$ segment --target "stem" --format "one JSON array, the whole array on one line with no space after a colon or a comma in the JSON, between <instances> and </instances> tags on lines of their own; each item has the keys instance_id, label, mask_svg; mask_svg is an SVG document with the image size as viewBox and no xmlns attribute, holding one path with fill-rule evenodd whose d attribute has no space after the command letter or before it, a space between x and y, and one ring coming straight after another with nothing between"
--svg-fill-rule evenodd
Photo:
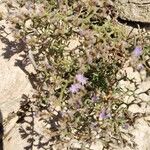
<instances>
[{"instance_id":1,"label":"stem","mask_svg":"<svg viewBox=\"0 0 150 150\"><path fill-rule=\"evenodd\" d=\"M59 101L63 100L64 92L69 82L69 79L68 81L64 81L66 82L64 86L61 90L60 96L59 97Z\"/></svg>"}]
</instances>

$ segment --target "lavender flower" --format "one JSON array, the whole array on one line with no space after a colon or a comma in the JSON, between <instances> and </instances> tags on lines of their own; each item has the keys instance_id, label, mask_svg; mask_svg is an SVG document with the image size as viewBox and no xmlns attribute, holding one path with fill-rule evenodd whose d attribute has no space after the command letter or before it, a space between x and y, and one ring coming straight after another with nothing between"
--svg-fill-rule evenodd
<instances>
[{"instance_id":1,"label":"lavender flower","mask_svg":"<svg viewBox=\"0 0 150 150\"><path fill-rule=\"evenodd\" d=\"M111 114L109 114L111 113L107 114L105 109L104 109L100 112L99 117L100 119L104 119L111 118Z\"/></svg>"},{"instance_id":2,"label":"lavender flower","mask_svg":"<svg viewBox=\"0 0 150 150\"><path fill-rule=\"evenodd\" d=\"M105 110L101 110L103 111L99 114L99 118L104 119L105 119L107 115L106 116L106 111Z\"/></svg>"},{"instance_id":3,"label":"lavender flower","mask_svg":"<svg viewBox=\"0 0 150 150\"><path fill-rule=\"evenodd\" d=\"M85 85L87 82L88 78L84 77L82 74L78 74L77 76L76 74L76 80L83 85Z\"/></svg>"},{"instance_id":4,"label":"lavender flower","mask_svg":"<svg viewBox=\"0 0 150 150\"><path fill-rule=\"evenodd\" d=\"M91 101L95 101L94 102L98 100L98 97L95 95L93 95L91 99L93 100Z\"/></svg>"},{"instance_id":5,"label":"lavender flower","mask_svg":"<svg viewBox=\"0 0 150 150\"><path fill-rule=\"evenodd\" d=\"M126 123L122 125L122 129L123 128L127 130L129 128L129 124Z\"/></svg>"},{"instance_id":6,"label":"lavender flower","mask_svg":"<svg viewBox=\"0 0 150 150\"><path fill-rule=\"evenodd\" d=\"M142 48L137 46L136 46L133 52L133 55L137 57L141 55L142 53Z\"/></svg>"},{"instance_id":7,"label":"lavender flower","mask_svg":"<svg viewBox=\"0 0 150 150\"><path fill-rule=\"evenodd\" d=\"M77 93L81 87L82 86L78 83L74 84L73 83L69 89L70 92L73 93Z\"/></svg>"},{"instance_id":8,"label":"lavender flower","mask_svg":"<svg viewBox=\"0 0 150 150\"><path fill-rule=\"evenodd\" d=\"M81 106L81 105L78 100L76 103L77 108L80 108Z\"/></svg>"}]
</instances>

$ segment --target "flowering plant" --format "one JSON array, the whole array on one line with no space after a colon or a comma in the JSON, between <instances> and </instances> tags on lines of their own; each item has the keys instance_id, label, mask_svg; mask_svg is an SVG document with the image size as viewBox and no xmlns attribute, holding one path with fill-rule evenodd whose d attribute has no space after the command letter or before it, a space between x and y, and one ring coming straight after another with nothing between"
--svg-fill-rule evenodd
<instances>
[{"instance_id":1,"label":"flowering plant","mask_svg":"<svg viewBox=\"0 0 150 150\"><path fill-rule=\"evenodd\" d=\"M35 3L31 1L21 0L23 1L17 3L19 8L10 10L8 18L14 27L12 31L17 42L21 41L25 44L23 63L27 64L31 63L35 70L34 74L30 72L29 75L33 76L32 84L36 91L33 95L34 100L30 101L25 97L27 103L21 105L21 111L26 112L34 108L36 113L41 114L46 111L45 119L39 118L47 124L49 119L53 124L47 129L57 134L50 134L49 138L64 142L68 141L72 138L86 142L90 142L95 139L94 130L99 135L98 138L103 140L106 149L112 141L118 144L122 145L126 144L121 134L124 134L123 128L127 128L134 123L133 119L134 117L127 109L128 105L121 100L112 95L118 90L116 86L118 81L116 75L123 66L129 55L128 51L132 46L126 42L127 36L122 28L115 22L115 8L106 1L100 1L90 0L86 2L82 1L68 0L64 1L60 0L55 1L51 0L39 0ZM140 47L136 47L133 53L137 56L142 55L142 50ZM125 104L125 108L121 106Z\"/></svg>"}]
</instances>

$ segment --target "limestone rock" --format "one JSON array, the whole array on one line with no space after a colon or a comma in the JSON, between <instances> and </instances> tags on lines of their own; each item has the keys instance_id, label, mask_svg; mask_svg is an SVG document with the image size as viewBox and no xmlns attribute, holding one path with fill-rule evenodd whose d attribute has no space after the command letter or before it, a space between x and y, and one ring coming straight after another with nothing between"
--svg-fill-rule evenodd
<instances>
[{"instance_id":1,"label":"limestone rock","mask_svg":"<svg viewBox=\"0 0 150 150\"><path fill-rule=\"evenodd\" d=\"M134 21L141 22L150 23L150 0L117 0L116 3L116 7L119 13L120 18L124 19L125 20Z\"/></svg>"}]
</instances>

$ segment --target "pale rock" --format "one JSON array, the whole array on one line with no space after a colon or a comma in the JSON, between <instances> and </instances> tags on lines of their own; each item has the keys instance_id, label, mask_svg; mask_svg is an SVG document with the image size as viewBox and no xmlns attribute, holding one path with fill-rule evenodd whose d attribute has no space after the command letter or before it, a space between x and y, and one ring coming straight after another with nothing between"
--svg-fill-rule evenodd
<instances>
[{"instance_id":1,"label":"pale rock","mask_svg":"<svg viewBox=\"0 0 150 150\"><path fill-rule=\"evenodd\" d=\"M142 108L137 105L138 104L134 104L130 106L129 105L128 111L132 112L133 113L138 113L138 112L142 113L143 112Z\"/></svg>"},{"instance_id":2,"label":"pale rock","mask_svg":"<svg viewBox=\"0 0 150 150\"><path fill-rule=\"evenodd\" d=\"M101 138L100 137L100 135L98 134L94 137L97 139Z\"/></svg>"},{"instance_id":3,"label":"pale rock","mask_svg":"<svg viewBox=\"0 0 150 150\"><path fill-rule=\"evenodd\" d=\"M148 90L150 90L150 81L145 81L141 83L138 88L135 92L137 94L143 93L147 91Z\"/></svg>"},{"instance_id":4,"label":"pale rock","mask_svg":"<svg viewBox=\"0 0 150 150\"><path fill-rule=\"evenodd\" d=\"M134 96L130 96L128 95L124 97L123 100L124 102L128 104L135 100L135 97Z\"/></svg>"},{"instance_id":5,"label":"pale rock","mask_svg":"<svg viewBox=\"0 0 150 150\"><path fill-rule=\"evenodd\" d=\"M128 110L133 113L150 113L150 106L149 105L145 103L141 103L141 107L140 107L136 104L131 104L133 105L129 106Z\"/></svg>"},{"instance_id":6,"label":"pale rock","mask_svg":"<svg viewBox=\"0 0 150 150\"><path fill-rule=\"evenodd\" d=\"M89 149L90 145L87 143L85 143L84 147Z\"/></svg>"},{"instance_id":7,"label":"pale rock","mask_svg":"<svg viewBox=\"0 0 150 150\"><path fill-rule=\"evenodd\" d=\"M127 77L130 79L133 79L133 68L131 67L126 67L128 68L124 68L125 72L127 73Z\"/></svg>"},{"instance_id":8,"label":"pale rock","mask_svg":"<svg viewBox=\"0 0 150 150\"><path fill-rule=\"evenodd\" d=\"M145 71L144 69L140 71L140 76L143 82L144 81L146 80L146 75L147 77L146 69Z\"/></svg>"},{"instance_id":9,"label":"pale rock","mask_svg":"<svg viewBox=\"0 0 150 150\"><path fill-rule=\"evenodd\" d=\"M135 128L132 132L132 133L135 137L135 141L138 146L138 150L149 150L150 148L150 141L149 143L150 137L150 128L147 123L144 119L138 119L135 125Z\"/></svg>"},{"instance_id":10,"label":"pale rock","mask_svg":"<svg viewBox=\"0 0 150 150\"><path fill-rule=\"evenodd\" d=\"M74 139L70 141L70 147L73 148L81 149L82 146L81 143L77 140Z\"/></svg>"},{"instance_id":11,"label":"pale rock","mask_svg":"<svg viewBox=\"0 0 150 150\"><path fill-rule=\"evenodd\" d=\"M100 140L96 140L98 141L93 142L90 147L90 150L102 150L103 149L103 145L101 141Z\"/></svg>"},{"instance_id":12,"label":"pale rock","mask_svg":"<svg viewBox=\"0 0 150 150\"><path fill-rule=\"evenodd\" d=\"M69 46L65 49L68 50L70 50L68 51L76 49L80 44L79 39L73 39L69 41Z\"/></svg>"},{"instance_id":13,"label":"pale rock","mask_svg":"<svg viewBox=\"0 0 150 150\"><path fill-rule=\"evenodd\" d=\"M134 74L134 78L136 83L141 83L141 77L139 72L135 71Z\"/></svg>"},{"instance_id":14,"label":"pale rock","mask_svg":"<svg viewBox=\"0 0 150 150\"><path fill-rule=\"evenodd\" d=\"M8 11L6 6L3 2L1 5L0 3L0 15L1 13L3 20L5 18Z\"/></svg>"},{"instance_id":15,"label":"pale rock","mask_svg":"<svg viewBox=\"0 0 150 150\"><path fill-rule=\"evenodd\" d=\"M3 143L4 145L4 150L24 150L24 147L27 146L27 142L21 138L21 136L19 132L19 125L12 125L11 131L10 129L9 132L6 133L5 131L6 138L5 136Z\"/></svg>"},{"instance_id":16,"label":"pale rock","mask_svg":"<svg viewBox=\"0 0 150 150\"><path fill-rule=\"evenodd\" d=\"M127 146L125 147L121 147L123 148L118 147L120 148L117 147L113 150L134 150L136 149L131 149L131 148Z\"/></svg>"},{"instance_id":17,"label":"pale rock","mask_svg":"<svg viewBox=\"0 0 150 150\"><path fill-rule=\"evenodd\" d=\"M150 101L150 95L148 95L144 93L140 94L139 93L139 98L143 101L148 101L146 102Z\"/></svg>"},{"instance_id":18,"label":"pale rock","mask_svg":"<svg viewBox=\"0 0 150 150\"><path fill-rule=\"evenodd\" d=\"M134 91L135 89L135 84L134 83L130 83L130 81L126 81L123 80L119 81L118 87L120 88L125 92L127 92L129 90Z\"/></svg>"},{"instance_id":19,"label":"pale rock","mask_svg":"<svg viewBox=\"0 0 150 150\"><path fill-rule=\"evenodd\" d=\"M1 82L0 89L0 108L2 112L4 118L6 118L7 117L9 113L18 111L22 94L25 94L30 95L28 94L32 91L32 87L29 81L29 80L22 70L18 67L14 66L15 59L19 59L18 55L14 56L9 60L9 61L5 59L2 58L2 56L0 56L0 68L1 72L0 81ZM3 52L0 46L0 54L4 53Z\"/></svg>"},{"instance_id":20,"label":"pale rock","mask_svg":"<svg viewBox=\"0 0 150 150\"><path fill-rule=\"evenodd\" d=\"M127 85L129 85L131 83L128 81L121 80L118 85L119 89L120 88L125 92L127 92Z\"/></svg>"},{"instance_id":21,"label":"pale rock","mask_svg":"<svg viewBox=\"0 0 150 150\"><path fill-rule=\"evenodd\" d=\"M62 107L58 106L54 109L57 111L61 111L61 108Z\"/></svg>"},{"instance_id":22,"label":"pale rock","mask_svg":"<svg viewBox=\"0 0 150 150\"><path fill-rule=\"evenodd\" d=\"M58 114L58 112L57 111L53 111L53 114L57 116Z\"/></svg>"},{"instance_id":23,"label":"pale rock","mask_svg":"<svg viewBox=\"0 0 150 150\"><path fill-rule=\"evenodd\" d=\"M127 75L128 78L133 80L138 83L142 82L141 81L140 73L137 71L133 71L133 68L132 67L128 67L124 69L126 71Z\"/></svg>"},{"instance_id":24,"label":"pale rock","mask_svg":"<svg viewBox=\"0 0 150 150\"><path fill-rule=\"evenodd\" d=\"M31 28L33 24L32 20L30 19L26 21L25 24L26 29L27 28Z\"/></svg>"}]
</instances>

